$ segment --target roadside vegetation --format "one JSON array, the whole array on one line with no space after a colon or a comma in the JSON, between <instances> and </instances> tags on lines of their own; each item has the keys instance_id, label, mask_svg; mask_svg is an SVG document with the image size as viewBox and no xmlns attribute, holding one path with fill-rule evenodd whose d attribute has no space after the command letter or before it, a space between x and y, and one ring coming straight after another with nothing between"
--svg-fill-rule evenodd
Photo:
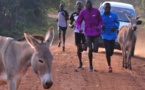
<instances>
[{"instance_id":1,"label":"roadside vegetation","mask_svg":"<svg viewBox=\"0 0 145 90\"><path fill-rule=\"evenodd\" d=\"M75 9L75 2L78 0L0 0L0 35L8 36L12 37L16 39L23 37L23 33L26 32L31 34L34 33L45 34L50 26L54 26L55 30L56 32L57 30L57 25L56 18L48 17L48 14L57 14L57 11L60 3L65 3L65 8L69 13L69 14L73 12ZM144 21L145 23L145 0L113 0L116 1L123 2L133 4L136 10L137 15L141 15L142 18L140 19L143 21L142 28L145 28ZM94 0L94 7L96 7L98 8L102 1L103 2L106 0ZM83 2L86 0L82 0Z\"/></svg>"}]
</instances>

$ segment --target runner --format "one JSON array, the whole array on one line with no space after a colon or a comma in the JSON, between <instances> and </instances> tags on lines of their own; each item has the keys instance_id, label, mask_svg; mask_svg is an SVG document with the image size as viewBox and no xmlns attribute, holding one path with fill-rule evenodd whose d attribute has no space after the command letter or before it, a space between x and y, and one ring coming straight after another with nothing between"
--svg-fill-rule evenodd
<instances>
[{"instance_id":1,"label":"runner","mask_svg":"<svg viewBox=\"0 0 145 90\"><path fill-rule=\"evenodd\" d=\"M61 45L61 33L62 31L62 35L63 41L62 50L65 51L65 38L67 27L67 21L69 18L68 12L65 10L64 9L64 4L60 4L59 8L57 22L58 20L58 28L59 38L58 47L62 46Z\"/></svg>"},{"instance_id":2,"label":"runner","mask_svg":"<svg viewBox=\"0 0 145 90\"><path fill-rule=\"evenodd\" d=\"M82 68L83 63L82 62L82 51L87 49L86 40L83 32L81 33L78 31L80 30L76 29L78 28L73 25L74 20L76 22L77 19L80 12L83 8L83 5L81 1L77 1L76 4L76 11L71 14L70 18L70 22L69 27L74 28L75 36L75 43L77 47L77 54L79 59L79 63L78 68ZM83 20L83 22L81 26L81 30L85 31L84 30L85 24Z\"/></svg>"},{"instance_id":3,"label":"runner","mask_svg":"<svg viewBox=\"0 0 145 90\"><path fill-rule=\"evenodd\" d=\"M117 39L117 30L119 27L119 23L118 18L116 14L110 11L111 10L111 6L110 3L105 3L104 8L104 14L103 12L102 17L104 24L102 27L102 37L104 41L104 44L106 52L106 57L109 69L108 72L112 72L111 61L111 56L113 55L115 43L115 39Z\"/></svg>"},{"instance_id":4,"label":"runner","mask_svg":"<svg viewBox=\"0 0 145 90\"><path fill-rule=\"evenodd\" d=\"M84 19L85 25L84 35L86 36L86 39L89 49L88 55L90 64L89 70L92 71L93 71L93 66L92 62L93 56L93 52L98 52L98 46L99 42L98 44L99 39L98 38L101 34L101 27L103 24L102 19L100 13L98 9L92 7L92 0L86 0L86 9L82 10L80 13L76 23L77 27L78 28L80 32L82 32L81 27L81 25Z\"/></svg>"}]
</instances>

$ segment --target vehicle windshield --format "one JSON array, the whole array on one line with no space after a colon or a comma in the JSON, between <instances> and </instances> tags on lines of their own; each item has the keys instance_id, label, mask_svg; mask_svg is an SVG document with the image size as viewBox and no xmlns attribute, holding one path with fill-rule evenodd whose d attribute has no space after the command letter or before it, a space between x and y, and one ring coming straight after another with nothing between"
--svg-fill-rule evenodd
<instances>
[{"instance_id":1,"label":"vehicle windshield","mask_svg":"<svg viewBox=\"0 0 145 90\"><path fill-rule=\"evenodd\" d=\"M129 21L125 15L125 13L130 16L133 17L135 17L135 11L131 9L118 7L113 7L112 5L111 10L111 11L115 12L117 14L119 21L128 22L129 22ZM103 14L104 11L103 6L99 8L101 14Z\"/></svg>"},{"instance_id":2,"label":"vehicle windshield","mask_svg":"<svg viewBox=\"0 0 145 90\"><path fill-rule=\"evenodd\" d=\"M115 12L118 16L119 21L128 22L129 22L129 21L125 15L126 14L132 17L135 17L135 13L134 10L125 8L115 7L111 7L111 11Z\"/></svg>"}]
</instances>

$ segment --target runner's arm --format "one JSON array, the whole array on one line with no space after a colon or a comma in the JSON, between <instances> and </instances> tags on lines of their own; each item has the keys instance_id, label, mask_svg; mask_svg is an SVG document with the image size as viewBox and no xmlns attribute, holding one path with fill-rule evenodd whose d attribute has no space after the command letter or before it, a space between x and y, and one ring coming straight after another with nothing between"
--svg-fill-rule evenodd
<instances>
[{"instance_id":1,"label":"runner's arm","mask_svg":"<svg viewBox=\"0 0 145 90\"><path fill-rule=\"evenodd\" d=\"M70 22L69 27L72 28L74 27L73 23L74 21L73 12L70 17Z\"/></svg>"},{"instance_id":2,"label":"runner's arm","mask_svg":"<svg viewBox=\"0 0 145 90\"><path fill-rule=\"evenodd\" d=\"M82 11L81 11L76 22L76 26L80 32L81 30L81 26L82 22L84 19L84 17L82 16L84 16Z\"/></svg>"}]
</instances>

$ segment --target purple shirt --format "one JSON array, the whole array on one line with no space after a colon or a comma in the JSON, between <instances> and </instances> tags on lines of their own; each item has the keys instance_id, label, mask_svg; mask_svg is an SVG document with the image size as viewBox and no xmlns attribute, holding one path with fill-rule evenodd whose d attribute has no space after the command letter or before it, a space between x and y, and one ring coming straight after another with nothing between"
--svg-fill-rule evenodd
<instances>
[{"instance_id":1,"label":"purple shirt","mask_svg":"<svg viewBox=\"0 0 145 90\"><path fill-rule=\"evenodd\" d=\"M78 30L81 30L81 24L84 19L85 22L85 28L84 32L85 36L100 36L101 34L101 27L103 24L103 23L99 10L95 8L90 9L92 10L85 9L81 11L78 18L76 22L76 27L77 25ZM98 30L98 32L96 28L100 29Z\"/></svg>"}]
</instances>

